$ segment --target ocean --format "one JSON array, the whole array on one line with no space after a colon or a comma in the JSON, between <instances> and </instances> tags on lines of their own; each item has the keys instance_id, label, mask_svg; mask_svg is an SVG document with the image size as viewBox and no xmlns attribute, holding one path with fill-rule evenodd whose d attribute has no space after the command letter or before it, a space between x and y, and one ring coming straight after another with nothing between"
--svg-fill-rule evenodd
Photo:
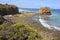
<instances>
[{"instance_id":1,"label":"ocean","mask_svg":"<svg viewBox=\"0 0 60 40\"><path fill-rule=\"evenodd\" d=\"M40 23L45 27L49 29L53 29L60 30L60 9L51 9L51 14L53 15L48 16L44 15L33 17L33 19L36 19L38 21L39 20ZM20 8L20 12L21 10L25 11L34 12L38 12L39 9L35 9L31 8L33 9L29 8ZM38 18L39 18L40 19L38 19Z\"/></svg>"}]
</instances>

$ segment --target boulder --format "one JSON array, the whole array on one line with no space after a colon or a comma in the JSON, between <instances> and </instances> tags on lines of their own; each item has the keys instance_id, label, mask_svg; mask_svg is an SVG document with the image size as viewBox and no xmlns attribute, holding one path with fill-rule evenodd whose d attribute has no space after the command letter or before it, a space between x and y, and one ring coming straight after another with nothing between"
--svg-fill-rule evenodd
<instances>
[{"instance_id":1,"label":"boulder","mask_svg":"<svg viewBox=\"0 0 60 40\"><path fill-rule=\"evenodd\" d=\"M51 15L51 12L49 7L42 7L39 9L39 13L42 15Z\"/></svg>"},{"instance_id":2,"label":"boulder","mask_svg":"<svg viewBox=\"0 0 60 40\"><path fill-rule=\"evenodd\" d=\"M15 14L19 13L18 7L14 5L2 4L0 4L0 14L3 15Z\"/></svg>"}]
</instances>

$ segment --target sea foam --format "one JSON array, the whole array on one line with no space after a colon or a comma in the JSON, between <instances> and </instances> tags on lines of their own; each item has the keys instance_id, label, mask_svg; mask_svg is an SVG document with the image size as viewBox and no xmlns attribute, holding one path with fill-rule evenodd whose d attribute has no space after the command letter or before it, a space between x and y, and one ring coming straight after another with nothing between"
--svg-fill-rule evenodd
<instances>
[{"instance_id":1,"label":"sea foam","mask_svg":"<svg viewBox=\"0 0 60 40\"><path fill-rule=\"evenodd\" d=\"M49 29L53 29L60 30L60 28L52 25L47 24L45 20L41 19L39 19L39 20L43 26Z\"/></svg>"},{"instance_id":2,"label":"sea foam","mask_svg":"<svg viewBox=\"0 0 60 40\"><path fill-rule=\"evenodd\" d=\"M34 12L32 11L26 10L20 9L19 8L19 12L25 11L26 12Z\"/></svg>"}]
</instances>

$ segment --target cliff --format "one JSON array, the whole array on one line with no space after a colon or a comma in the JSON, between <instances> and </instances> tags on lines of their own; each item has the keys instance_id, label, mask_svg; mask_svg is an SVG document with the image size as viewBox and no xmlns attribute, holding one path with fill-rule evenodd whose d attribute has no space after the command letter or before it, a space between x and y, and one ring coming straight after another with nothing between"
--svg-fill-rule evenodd
<instances>
[{"instance_id":1,"label":"cliff","mask_svg":"<svg viewBox=\"0 0 60 40\"><path fill-rule=\"evenodd\" d=\"M49 7L41 7L39 10L39 12L42 16L42 14L47 15L51 15L51 12Z\"/></svg>"},{"instance_id":2,"label":"cliff","mask_svg":"<svg viewBox=\"0 0 60 40\"><path fill-rule=\"evenodd\" d=\"M5 21L3 17L0 15L0 25Z\"/></svg>"},{"instance_id":3,"label":"cliff","mask_svg":"<svg viewBox=\"0 0 60 40\"><path fill-rule=\"evenodd\" d=\"M17 6L13 5L4 4L0 4L0 14L3 15L15 14L19 13L18 8Z\"/></svg>"}]
</instances>

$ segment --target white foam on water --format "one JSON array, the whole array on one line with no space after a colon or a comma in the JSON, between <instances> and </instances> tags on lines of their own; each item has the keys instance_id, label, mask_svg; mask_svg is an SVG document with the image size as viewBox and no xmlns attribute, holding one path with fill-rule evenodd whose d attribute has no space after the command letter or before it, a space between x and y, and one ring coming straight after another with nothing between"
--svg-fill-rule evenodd
<instances>
[{"instance_id":1,"label":"white foam on water","mask_svg":"<svg viewBox=\"0 0 60 40\"><path fill-rule=\"evenodd\" d=\"M19 9L19 12L25 11L26 12L33 12L28 10Z\"/></svg>"},{"instance_id":2,"label":"white foam on water","mask_svg":"<svg viewBox=\"0 0 60 40\"><path fill-rule=\"evenodd\" d=\"M43 26L49 29L53 29L60 30L60 28L58 27L47 24L45 20L41 19L39 19L39 20Z\"/></svg>"},{"instance_id":3,"label":"white foam on water","mask_svg":"<svg viewBox=\"0 0 60 40\"><path fill-rule=\"evenodd\" d=\"M19 12L24 11L26 10L19 9Z\"/></svg>"}]
</instances>

